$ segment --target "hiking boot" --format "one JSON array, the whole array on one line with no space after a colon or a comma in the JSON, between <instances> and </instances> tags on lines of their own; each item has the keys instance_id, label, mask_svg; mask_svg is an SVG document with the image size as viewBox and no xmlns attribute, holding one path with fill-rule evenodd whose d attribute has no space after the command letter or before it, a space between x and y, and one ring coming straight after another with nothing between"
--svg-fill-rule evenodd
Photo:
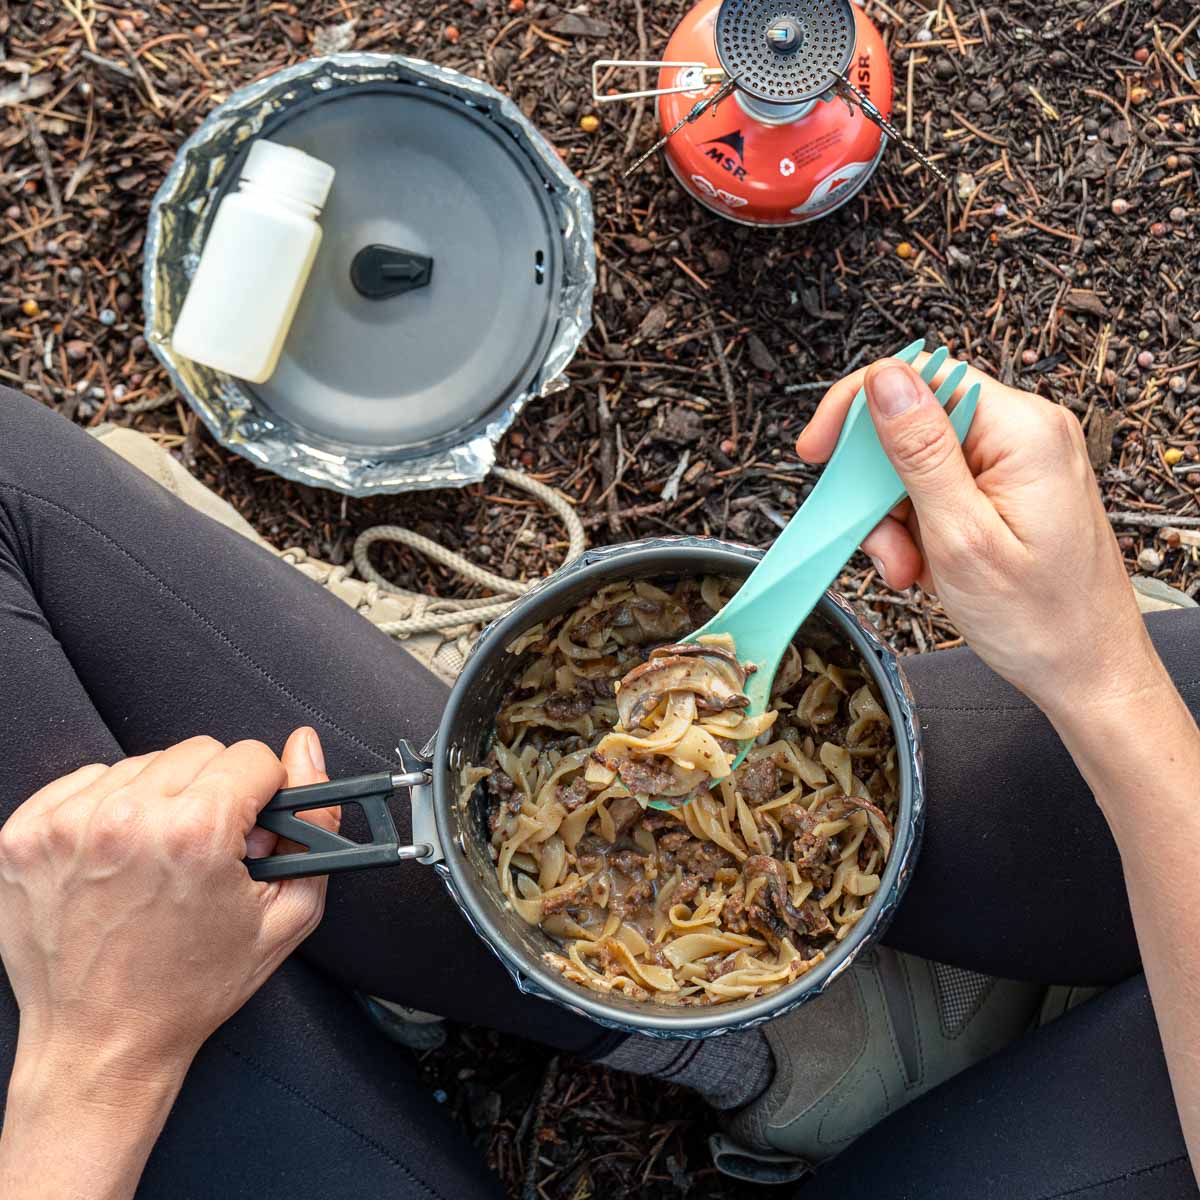
<instances>
[{"instance_id":1,"label":"hiking boot","mask_svg":"<svg viewBox=\"0 0 1200 1200\"><path fill-rule=\"evenodd\" d=\"M1100 995L1108 989L1102 986L1083 986L1056 985L1048 987L1040 1010L1037 1026L1041 1027L1047 1025L1072 1010Z\"/></svg>"},{"instance_id":2,"label":"hiking boot","mask_svg":"<svg viewBox=\"0 0 1200 1200\"><path fill-rule=\"evenodd\" d=\"M96 439L193 508L291 564L303 574L338 597L366 619L400 639L402 647L450 687L462 669L477 627L467 615L462 623L431 632L400 633L395 625L419 624L430 615L455 612L461 601L439 599L352 578L353 566L336 566L314 558L298 546L276 550L227 502L193 477L186 468L149 436L134 430L106 423L90 431Z\"/></svg>"},{"instance_id":3,"label":"hiking boot","mask_svg":"<svg viewBox=\"0 0 1200 1200\"><path fill-rule=\"evenodd\" d=\"M374 1027L390 1040L419 1053L438 1049L445 1044L447 1036L444 1018L373 996L358 993L357 997Z\"/></svg>"},{"instance_id":4,"label":"hiking boot","mask_svg":"<svg viewBox=\"0 0 1200 1200\"><path fill-rule=\"evenodd\" d=\"M1131 581L1140 611L1144 614L1153 612L1177 610L1200 607L1195 599L1178 589L1171 587L1163 581L1150 576L1132 576Z\"/></svg>"},{"instance_id":5,"label":"hiking boot","mask_svg":"<svg viewBox=\"0 0 1200 1200\"><path fill-rule=\"evenodd\" d=\"M715 1164L728 1175L753 1182L790 1182L836 1155L879 1121L959 1072L999 1051L1038 1023L1046 987L1001 980L902 954L882 946L865 951L822 996L763 1027L775 1059L775 1077L763 1096L724 1119L724 1133L710 1140Z\"/></svg>"}]
</instances>

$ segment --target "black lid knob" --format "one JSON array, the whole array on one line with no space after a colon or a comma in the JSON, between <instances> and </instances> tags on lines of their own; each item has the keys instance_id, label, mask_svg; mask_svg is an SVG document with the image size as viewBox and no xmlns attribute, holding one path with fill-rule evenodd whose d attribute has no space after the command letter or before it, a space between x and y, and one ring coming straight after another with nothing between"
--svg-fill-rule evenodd
<instances>
[{"instance_id":1,"label":"black lid knob","mask_svg":"<svg viewBox=\"0 0 1200 1200\"><path fill-rule=\"evenodd\" d=\"M433 259L413 252L381 244L371 244L362 248L355 256L351 265L351 281L361 296L372 299L390 298L428 285L432 278Z\"/></svg>"}]
</instances>

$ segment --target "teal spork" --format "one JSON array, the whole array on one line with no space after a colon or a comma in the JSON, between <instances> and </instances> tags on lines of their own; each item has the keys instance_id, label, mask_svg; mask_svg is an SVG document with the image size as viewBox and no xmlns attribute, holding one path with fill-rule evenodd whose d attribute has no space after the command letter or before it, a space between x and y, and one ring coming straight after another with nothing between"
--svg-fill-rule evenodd
<instances>
[{"instance_id":1,"label":"teal spork","mask_svg":"<svg viewBox=\"0 0 1200 1200\"><path fill-rule=\"evenodd\" d=\"M708 635L732 636L738 659L757 668L747 679L748 715L758 715L768 710L772 683L787 648L828 587L832 585L865 537L906 495L905 488L881 446L867 406L865 392L861 389L852 401L835 449L811 493L733 598L708 623L681 641L693 643ZM980 386L974 383L949 416L960 443L964 440L977 408ZM957 364L938 389L935 396L944 405L951 399L967 372L966 364ZM933 353L920 374L930 386L949 355L944 346ZM911 365L925 344L922 338L894 356ZM752 743L743 742L732 765L742 762ZM652 800L652 807L670 809L670 803Z\"/></svg>"}]
</instances>

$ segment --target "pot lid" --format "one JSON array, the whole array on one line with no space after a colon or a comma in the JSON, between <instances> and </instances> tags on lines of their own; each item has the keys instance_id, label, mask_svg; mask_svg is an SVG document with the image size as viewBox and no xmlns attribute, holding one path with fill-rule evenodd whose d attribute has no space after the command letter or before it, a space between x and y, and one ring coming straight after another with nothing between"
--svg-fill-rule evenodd
<instances>
[{"instance_id":1,"label":"pot lid","mask_svg":"<svg viewBox=\"0 0 1200 1200\"><path fill-rule=\"evenodd\" d=\"M271 140L297 148L335 167L335 183L320 220L324 235L278 366L270 381L252 388L267 409L325 442L400 454L420 451L477 423L529 383L554 332L561 255L553 209L532 164L513 139L460 99L419 85L385 84L319 94L262 130Z\"/></svg>"},{"instance_id":2,"label":"pot lid","mask_svg":"<svg viewBox=\"0 0 1200 1200\"><path fill-rule=\"evenodd\" d=\"M771 103L792 104L811 100L830 90L834 82L833 73L843 74L850 63L855 43L855 23L851 0L723 0L716 23L716 46L719 62L729 76L737 79L739 89L754 98Z\"/></svg>"},{"instance_id":3,"label":"pot lid","mask_svg":"<svg viewBox=\"0 0 1200 1200\"><path fill-rule=\"evenodd\" d=\"M595 271L588 192L511 101L478 80L404 56L349 54L305 61L236 92L185 143L152 208L146 251L147 338L184 395L223 444L286 477L359 495L472 482L484 478L494 459L494 447L528 398L554 386L588 328ZM233 379L175 355L169 337L219 202L235 186L250 142L259 136L297 148L335 167L336 179L319 221L323 236L276 371L264 385Z\"/></svg>"}]
</instances>

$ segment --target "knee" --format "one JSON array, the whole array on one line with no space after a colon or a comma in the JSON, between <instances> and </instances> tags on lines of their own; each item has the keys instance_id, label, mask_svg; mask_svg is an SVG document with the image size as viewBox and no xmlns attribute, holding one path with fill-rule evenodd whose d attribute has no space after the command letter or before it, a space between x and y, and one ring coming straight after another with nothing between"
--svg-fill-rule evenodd
<instances>
[{"instance_id":1,"label":"knee","mask_svg":"<svg viewBox=\"0 0 1200 1200\"><path fill-rule=\"evenodd\" d=\"M26 429L36 429L45 425L63 424L69 427L70 423L66 421L55 411L31 396L9 387L0 386L0 430L17 432Z\"/></svg>"},{"instance_id":2,"label":"knee","mask_svg":"<svg viewBox=\"0 0 1200 1200\"><path fill-rule=\"evenodd\" d=\"M87 437L83 431L55 411L29 396L7 387L0 387L0 482L26 484L49 469L56 472L65 469L64 453L69 445Z\"/></svg>"}]
</instances>

